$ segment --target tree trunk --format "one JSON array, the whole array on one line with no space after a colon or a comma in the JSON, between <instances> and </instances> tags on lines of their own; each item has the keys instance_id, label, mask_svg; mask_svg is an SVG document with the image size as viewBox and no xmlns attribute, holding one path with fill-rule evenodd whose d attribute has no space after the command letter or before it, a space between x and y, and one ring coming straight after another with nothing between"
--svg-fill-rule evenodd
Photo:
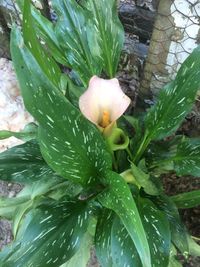
<instances>
[{"instance_id":1,"label":"tree trunk","mask_svg":"<svg viewBox=\"0 0 200 267\"><path fill-rule=\"evenodd\" d=\"M171 1L161 0L159 4L158 11L150 44L148 55L145 66L143 77L139 94L141 99L149 99L153 95L157 95L159 91L163 86L174 78L180 66L187 57L197 45L199 41L200 25L199 27L200 10L198 1L193 4L187 0L180 1L178 0L169 0Z\"/></svg>"}]
</instances>

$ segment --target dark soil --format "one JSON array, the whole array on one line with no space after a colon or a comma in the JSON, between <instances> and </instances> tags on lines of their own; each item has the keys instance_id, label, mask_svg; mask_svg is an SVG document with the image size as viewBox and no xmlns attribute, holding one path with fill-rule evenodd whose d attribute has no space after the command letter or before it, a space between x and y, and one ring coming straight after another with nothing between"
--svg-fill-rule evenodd
<instances>
[{"instance_id":1,"label":"dark soil","mask_svg":"<svg viewBox=\"0 0 200 267\"><path fill-rule=\"evenodd\" d=\"M11 224L8 220L1 219L0 222L0 249L12 241ZM18 184L9 183L1 181L0 182L0 197L7 197L5 196L13 197L20 191L22 187Z\"/></svg>"},{"instance_id":2,"label":"dark soil","mask_svg":"<svg viewBox=\"0 0 200 267\"><path fill-rule=\"evenodd\" d=\"M200 189L200 178L196 178L191 176L179 177L176 176L176 174L169 174L163 176L163 180L164 188L167 194L170 195L174 195L179 193L188 192L194 190ZM183 222L185 225L189 233L193 236L200 238L200 206L197 207L188 209L183 209L179 210L179 212ZM187 259L184 259L181 255L180 257L182 264L183 262L183 267L200 267L200 257L192 257L192 256Z\"/></svg>"}]
</instances>

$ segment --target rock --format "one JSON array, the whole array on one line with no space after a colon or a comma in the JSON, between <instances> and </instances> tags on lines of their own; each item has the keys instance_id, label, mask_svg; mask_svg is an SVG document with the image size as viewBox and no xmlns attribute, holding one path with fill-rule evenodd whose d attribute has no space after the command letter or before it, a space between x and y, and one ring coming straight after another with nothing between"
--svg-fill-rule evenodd
<instances>
[{"instance_id":1,"label":"rock","mask_svg":"<svg viewBox=\"0 0 200 267\"><path fill-rule=\"evenodd\" d=\"M12 64L12 62L4 58L0 58L0 130L19 131L23 129L25 125L34 120L25 109L22 98L20 95L20 92L15 73ZM21 141L13 137L5 140L0 140L0 151L2 151L9 147L22 143Z\"/></svg>"}]
</instances>

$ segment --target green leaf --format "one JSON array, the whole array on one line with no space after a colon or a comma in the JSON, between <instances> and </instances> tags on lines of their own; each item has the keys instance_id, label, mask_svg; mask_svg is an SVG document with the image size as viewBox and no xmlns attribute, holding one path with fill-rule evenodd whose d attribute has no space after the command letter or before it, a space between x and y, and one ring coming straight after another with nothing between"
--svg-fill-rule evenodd
<instances>
[{"instance_id":1,"label":"green leaf","mask_svg":"<svg viewBox=\"0 0 200 267\"><path fill-rule=\"evenodd\" d=\"M181 221L177 208L173 201L170 198L163 194L163 195L151 197L150 198L157 207L165 213L168 219L170 225L171 237L172 241L176 246L183 254L187 254L189 249L188 246L187 237L187 233L185 227Z\"/></svg>"},{"instance_id":2,"label":"green leaf","mask_svg":"<svg viewBox=\"0 0 200 267\"><path fill-rule=\"evenodd\" d=\"M113 221L113 220L115 216L113 212L107 209L103 209L101 213L98 218L95 235L95 247L97 256L102 266L106 267L109 266L109 267L113 266L112 260L111 249L111 232Z\"/></svg>"},{"instance_id":3,"label":"green leaf","mask_svg":"<svg viewBox=\"0 0 200 267\"><path fill-rule=\"evenodd\" d=\"M143 127L141 121L140 119L139 121L139 119L132 116L126 115L124 115L123 118L128 122L130 126L128 128L132 127L131 130L130 134L131 140L131 148L134 152L135 148L135 144L139 142L143 134Z\"/></svg>"},{"instance_id":4,"label":"green leaf","mask_svg":"<svg viewBox=\"0 0 200 267\"><path fill-rule=\"evenodd\" d=\"M132 162L131 166L131 170L134 178L135 178L139 185L143 187L145 192L148 194L153 195L157 195L161 192L160 191L156 186L151 179L150 174L148 174L144 172L134 164Z\"/></svg>"},{"instance_id":5,"label":"green leaf","mask_svg":"<svg viewBox=\"0 0 200 267\"><path fill-rule=\"evenodd\" d=\"M188 175L192 175L198 177L200 177L200 139L195 138L193 139L186 138L181 142L179 143L177 148L177 152L174 158L172 158L172 159L174 163L174 168L176 172L179 176Z\"/></svg>"},{"instance_id":6,"label":"green leaf","mask_svg":"<svg viewBox=\"0 0 200 267\"><path fill-rule=\"evenodd\" d=\"M23 34L25 45L29 48L35 59L38 63L39 64L41 69L46 76L50 83L50 81L56 86L58 87L60 82L61 75L61 71L60 69L52 57L47 52L44 47L42 47L37 36L37 34L35 30L35 26L32 18L31 11L31 0L26 0L28 1L24 1L23 18Z\"/></svg>"},{"instance_id":7,"label":"green leaf","mask_svg":"<svg viewBox=\"0 0 200 267\"><path fill-rule=\"evenodd\" d=\"M33 210L26 216L16 239L12 244L11 247L4 250L0 253L0 262L2 266L7 267L27 266L42 267L52 267L59 266L68 260L79 250L82 239L87 230L91 215L92 210L88 204L82 201L64 201L51 202L49 201L40 205L37 209Z\"/></svg>"},{"instance_id":8,"label":"green leaf","mask_svg":"<svg viewBox=\"0 0 200 267\"><path fill-rule=\"evenodd\" d=\"M82 267L86 267L88 262L90 258L90 251L92 244L92 237L87 231L86 233L83 238L82 238L80 247L76 254L67 262L61 266L59 267L78 267L76 266Z\"/></svg>"},{"instance_id":9,"label":"green leaf","mask_svg":"<svg viewBox=\"0 0 200 267\"><path fill-rule=\"evenodd\" d=\"M177 253L176 248L172 245L170 253L169 263L168 267L183 267L181 263L177 260Z\"/></svg>"},{"instance_id":10,"label":"green leaf","mask_svg":"<svg viewBox=\"0 0 200 267\"><path fill-rule=\"evenodd\" d=\"M198 46L186 60L185 60L177 74L175 81L174 81L169 84L161 91L156 104L148 113L145 124L146 126L147 139L154 140L161 139L170 135L175 132L187 114L191 109L200 86L200 46Z\"/></svg>"},{"instance_id":11,"label":"green leaf","mask_svg":"<svg viewBox=\"0 0 200 267\"><path fill-rule=\"evenodd\" d=\"M195 242L195 238L189 235L187 237L189 249L189 254L193 256L200 257L200 245L196 242ZM199 238L196 238L196 240L200 241L199 240Z\"/></svg>"},{"instance_id":12,"label":"green leaf","mask_svg":"<svg viewBox=\"0 0 200 267\"><path fill-rule=\"evenodd\" d=\"M170 249L170 242L171 244L169 224L167 218L164 213L157 209L151 201L143 198L139 198L138 204L138 208L140 212L141 216L142 222L145 228L151 254L151 266L158 266L167 267L168 265ZM120 221L116 216L113 222L111 238L111 250L113 261L113 266L119 266L117 267L126 266L135 266L139 267L142 266L138 253L133 243L133 241L125 228ZM103 227L106 227L105 223Z\"/></svg>"},{"instance_id":13,"label":"green leaf","mask_svg":"<svg viewBox=\"0 0 200 267\"><path fill-rule=\"evenodd\" d=\"M13 221L12 226L13 233L14 237L15 237L20 225L21 221L24 216L30 209L30 208L37 207L38 204L40 204L40 200L45 196L55 197L56 190L61 186L65 194L58 194L57 199L60 199L63 195L71 198L76 196L81 190L81 188L76 186L72 184L68 181L64 181L60 178L55 176L47 176L49 177L44 177L40 180L35 182L30 185L26 185L17 195L16 197L10 198L0 198L0 216L4 217Z\"/></svg>"},{"instance_id":14,"label":"green leaf","mask_svg":"<svg viewBox=\"0 0 200 267\"><path fill-rule=\"evenodd\" d=\"M66 57L69 63L70 67L78 73L81 80L85 86L86 86L90 78L94 75L100 75L102 67L101 60L98 54L93 54L94 49L91 51L88 38L88 34L91 34L93 42L93 46L95 46L95 37L93 28L88 28L88 18L94 15L81 7L75 0L71 0L65 1L56 0L52 2L53 8L56 12L58 19L54 29L57 40L62 51L64 51Z\"/></svg>"},{"instance_id":15,"label":"green leaf","mask_svg":"<svg viewBox=\"0 0 200 267\"><path fill-rule=\"evenodd\" d=\"M82 116L78 110L65 98L61 92L50 83L48 81L43 74L39 66L28 49L23 44L20 32L15 28L12 32L11 50L15 68L20 85L25 105L28 110L35 118L39 124L38 137L42 154L45 160L57 173L63 177L81 184L89 183L95 180L101 171L111 169L112 162L111 157L107 149L106 145L98 129Z\"/></svg>"},{"instance_id":16,"label":"green leaf","mask_svg":"<svg viewBox=\"0 0 200 267\"><path fill-rule=\"evenodd\" d=\"M147 239L143 225L136 205L129 188L127 184L119 174L109 171L108 171L104 179L104 182L109 188L99 195L98 199L103 206L114 211L120 218L122 222L126 228L133 241L138 252L141 260L144 267L151 266L151 260L149 247Z\"/></svg>"},{"instance_id":17,"label":"green leaf","mask_svg":"<svg viewBox=\"0 0 200 267\"><path fill-rule=\"evenodd\" d=\"M103 210L103 211L99 218L96 230L95 243L97 254L102 266L112 266L116 267L127 266L135 266L139 267L143 266L141 262L140 258L133 241L126 228L122 222L119 218L114 212L107 210ZM157 266L168 267L171 239L168 219L164 213L158 209L156 207L150 200L143 198L139 198L138 203L136 199L136 201L141 215L142 222L145 227L151 253L151 266Z\"/></svg>"},{"instance_id":18,"label":"green leaf","mask_svg":"<svg viewBox=\"0 0 200 267\"><path fill-rule=\"evenodd\" d=\"M179 194L171 197L172 201L176 204L177 208L182 209L191 208L200 205L200 190L195 190L188 192Z\"/></svg>"},{"instance_id":19,"label":"green leaf","mask_svg":"<svg viewBox=\"0 0 200 267\"><path fill-rule=\"evenodd\" d=\"M44 160L41 155L40 149L36 141L31 141L26 143L12 148L0 154L0 179L2 180L22 183L24 184L28 184L48 177L60 179L49 167Z\"/></svg>"},{"instance_id":20,"label":"green leaf","mask_svg":"<svg viewBox=\"0 0 200 267\"><path fill-rule=\"evenodd\" d=\"M34 123L30 123L26 125L23 130L19 132L15 132L4 130L0 131L0 140L8 138L13 136L24 141L29 141L37 138L37 128L38 128L36 124Z\"/></svg>"},{"instance_id":21,"label":"green leaf","mask_svg":"<svg viewBox=\"0 0 200 267\"><path fill-rule=\"evenodd\" d=\"M163 142L159 145L157 144L153 144L154 148L153 149L151 145L147 154L148 160L150 164L149 164L151 168L158 167L158 171L161 170L173 170L180 176L187 175L191 175L196 177L200 177L200 138L190 138L182 137L178 136L178 137L169 142Z\"/></svg>"},{"instance_id":22,"label":"green leaf","mask_svg":"<svg viewBox=\"0 0 200 267\"><path fill-rule=\"evenodd\" d=\"M2 217L6 218L10 220L14 218L15 214L17 208L30 200L29 196L22 196L24 197L9 198L1 197L0 200L0 217Z\"/></svg>"},{"instance_id":23,"label":"green leaf","mask_svg":"<svg viewBox=\"0 0 200 267\"><path fill-rule=\"evenodd\" d=\"M173 138L174 139L168 140L164 140L152 142L151 143L148 148L148 151L146 151L145 156L145 160L146 160L149 167L152 168L157 167L155 166L163 167L164 164L165 166L165 163L169 163L171 166L171 162L170 158L172 158L176 155L177 149L178 144L181 142L184 137L185 136L178 135ZM167 161L170 160L169 162Z\"/></svg>"},{"instance_id":24,"label":"green leaf","mask_svg":"<svg viewBox=\"0 0 200 267\"><path fill-rule=\"evenodd\" d=\"M152 266L159 266L166 267L168 266L170 250L171 241L171 237L169 224L168 219L164 212L159 210L153 203L153 202L148 199L143 198L139 198L138 203L138 209L140 212L142 219L143 224L148 238L149 246L151 254L151 258Z\"/></svg>"},{"instance_id":25,"label":"green leaf","mask_svg":"<svg viewBox=\"0 0 200 267\"><path fill-rule=\"evenodd\" d=\"M99 217L96 229L95 241L95 245L97 256L102 266L109 267L113 266L117 267L126 266L136 266L138 267L142 266L140 259L133 242L126 229L114 212L107 209L104 209Z\"/></svg>"},{"instance_id":26,"label":"green leaf","mask_svg":"<svg viewBox=\"0 0 200 267\"><path fill-rule=\"evenodd\" d=\"M142 267L142 264L132 239L131 238L123 224L121 222L119 218L120 217L115 216L113 223L111 234L111 253L113 260L113 266L115 267L128 266L133 266Z\"/></svg>"},{"instance_id":27,"label":"green leaf","mask_svg":"<svg viewBox=\"0 0 200 267\"><path fill-rule=\"evenodd\" d=\"M93 74L100 75L102 67L109 77L114 77L116 73L118 63L124 40L124 31L117 14L117 0L106 1L87 1L80 4L73 0L67 1L61 1L55 0L52 4L58 16L58 21L54 24L50 22L32 7L32 14L35 20L35 24L37 28L37 32L46 43L54 58L62 64L66 65L76 71L85 87Z\"/></svg>"},{"instance_id":28,"label":"green leaf","mask_svg":"<svg viewBox=\"0 0 200 267\"><path fill-rule=\"evenodd\" d=\"M95 33L98 37L97 41L100 49L100 52L103 63L103 68L106 73L110 78L114 77L116 73L121 51L123 46L124 40L124 31L121 23L119 20L117 12L117 0L109 0L111 1L104 0L98 1L100 0L90 0L86 2L86 6L92 13L89 19L89 22L92 29L93 27L96 31ZM91 46L93 46L93 36L91 36Z\"/></svg>"},{"instance_id":29,"label":"green leaf","mask_svg":"<svg viewBox=\"0 0 200 267\"><path fill-rule=\"evenodd\" d=\"M45 43L51 53L52 57L58 62L63 65L69 67L69 64L64 52L61 48L56 36L54 29L54 24L46 18L45 17L41 15L41 13L32 6L31 8L31 12L34 19L34 24L37 29L37 33L40 37Z\"/></svg>"}]
</instances>

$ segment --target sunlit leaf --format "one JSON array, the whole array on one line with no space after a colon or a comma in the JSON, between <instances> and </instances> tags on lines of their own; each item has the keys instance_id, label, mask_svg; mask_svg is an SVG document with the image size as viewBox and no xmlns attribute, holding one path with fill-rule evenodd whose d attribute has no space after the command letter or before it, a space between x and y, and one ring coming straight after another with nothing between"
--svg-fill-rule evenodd
<instances>
[{"instance_id":1,"label":"sunlit leaf","mask_svg":"<svg viewBox=\"0 0 200 267\"><path fill-rule=\"evenodd\" d=\"M59 1L55 0L52 3L58 17L58 19L54 24L49 21L33 8L32 9L32 14L38 33L48 47L51 52L53 57L60 63L74 70L79 76L84 85L86 86L89 80L94 74L101 75L102 67L109 77L115 76L124 39L124 33L123 28L118 18L117 11L117 0L105 1L83 1L80 3L74 0L66 1Z\"/></svg>"}]
</instances>

